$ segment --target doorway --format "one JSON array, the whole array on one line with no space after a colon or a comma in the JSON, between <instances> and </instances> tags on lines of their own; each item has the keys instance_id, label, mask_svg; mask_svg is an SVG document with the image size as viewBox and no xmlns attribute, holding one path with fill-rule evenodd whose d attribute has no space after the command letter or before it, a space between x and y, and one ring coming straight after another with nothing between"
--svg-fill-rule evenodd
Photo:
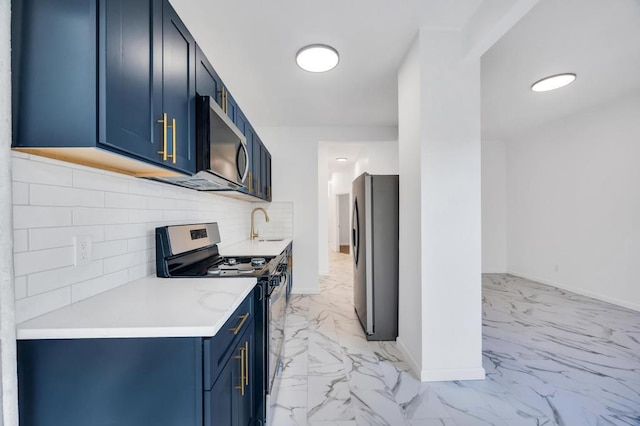
<instances>
[{"instance_id":1,"label":"doorway","mask_svg":"<svg viewBox=\"0 0 640 426\"><path fill-rule=\"evenodd\" d=\"M339 253L350 254L350 227L351 227L349 219L350 217L349 213L350 209L350 194L338 194L337 197L338 238Z\"/></svg>"}]
</instances>

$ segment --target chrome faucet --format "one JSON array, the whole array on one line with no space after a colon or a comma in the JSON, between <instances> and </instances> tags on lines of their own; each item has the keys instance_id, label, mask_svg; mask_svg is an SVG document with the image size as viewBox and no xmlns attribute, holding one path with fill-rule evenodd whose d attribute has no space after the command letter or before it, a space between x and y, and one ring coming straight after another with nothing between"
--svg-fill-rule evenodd
<instances>
[{"instance_id":1,"label":"chrome faucet","mask_svg":"<svg viewBox=\"0 0 640 426\"><path fill-rule=\"evenodd\" d=\"M266 222L269 222L269 217L265 209L261 207L259 207L253 209L251 215L251 224L250 239L252 240L259 236L258 235L256 231L255 233L254 226L254 216L255 212L259 210L263 212L265 217Z\"/></svg>"}]
</instances>

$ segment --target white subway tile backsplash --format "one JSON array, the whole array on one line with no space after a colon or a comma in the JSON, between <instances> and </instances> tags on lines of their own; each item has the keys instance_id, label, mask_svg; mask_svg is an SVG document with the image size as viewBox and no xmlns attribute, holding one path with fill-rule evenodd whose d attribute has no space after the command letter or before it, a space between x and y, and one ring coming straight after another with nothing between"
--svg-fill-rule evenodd
<instances>
[{"instance_id":1,"label":"white subway tile backsplash","mask_svg":"<svg viewBox=\"0 0 640 426\"><path fill-rule=\"evenodd\" d=\"M29 244L30 250L39 250L51 248L68 246L74 244L73 237L86 235L91 236L93 243L104 241L104 226L100 225L94 226L61 227L49 228L41 228L29 229Z\"/></svg>"},{"instance_id":2,"label":"white subway tile backsplash","mask_svg":"<svg viewBox=\"0 0 640 426\"><path fill-rule=\"evenodd\" d=\"M140 179L129 181L128 186L128 192L131 194L147 196L162 196L162 188L164 184L148 180Z\"/></svg>"},{"instance_id":3,"label":"white subway tile backsplash","mask_svg":"<svg viewBox=\"0 0 640 426\"><path fill-rule=\"evenodd\" d=\"M111 173L97 170L95 171L73 170L73 187L80 188L126 193L128 189L128 180ZM50 182L56 182L54 179Z\"/></svg>"},{"instance_id":4,"label":"white subway tile backsplash","mask_svg":"<svg viewBox=\"0 0 640 426\"><path fill-rule=\"evenodd\" d=\"M16 158L29 159L31 158L31 155L27 153L18 151L13 151L13 149L11 153L12 157L12 160Z\"/></svg>"},{"instance_id":5,"label":"white subway tile backsplash","mask_svg":"<svg viewBox=\"0 0 640 426\"><path fill-rule=\"evenodd\" d=\"M132 238L127 240L127 251L132 252L151 249L155 249L155 236L147 236L146 237Z\"/></svg>"},{"instance_id":6,"label":"white subway tile backsplash","mask_svg":"<svg viewBox=\"0 0 640 426\"><path fill-rule=\"evenodd\" d=\"M128 282L128 274L126 270L116 272L111 274L103 275L97 278L79 283L71 286L71 302L74 303L76 302L117 287Z\"/></svg>"},{"instance_id":7,"label":"white subway tile backsplash","mask_svg":"<svg viewBox=\"0 0 640 426\"><path fill-rule=\"evenodd\" d=\"M248 239L251 208L260 205L268 209L271 219L271 228L261 225L264 233L269 229L280 236L292 236L292 206L287 203L257 204L221 196L215 193L198 192L192 190L25 154L13 152L14 179L13 186L16 319L20 322L126 283L155 273L155 227L188 223L219 222L222 240L229 244ZM92 261L88 265L74 266L73 237L82 235L92 236Z\"/></svg>"},{"instance_id":8,"label":"white subway tile backsplash","mask_svg":"<svg viewBox=\"0 0 640 426\"><path fill-rule=\"evenodd\" d=\"M128 246L126 240L114 240L112 241L107 241L93 244L92 256L93 260L98 260L116 256L120 255L128 251Z\"/></svg>"},{"instance_id":9,"label":"white subway tile backsplash","mask_svg":"<svg viewBox=\"0 0 640 426\"><path fill-rule=\"evenodd\" d=\"M24 229L19 230L15 230L13 233L13 244L14 252L18 253L19 252L29 251L28 236L28 230Z\"/></svg>"},{"instance_id":10,"label":"white subway tile backsplash","mask_svg":"<svg viewBox=\"0 0 640 426\"><path fill-rule=\"evenodd\" d=\"M72 186L72 170L67 167L51 164L44 163L36 160L20 158L13 156L12 161L12 176L14 181L20 182L50 184L54 183L59 186Z\"/></svg>"},{"instance_id":11,"label":"white subway tile backsplash","mask_svg":"<svg viewBox=\"0 0 640 426\"><path fill-rule=\"evenodd\" d=\"M65 287L57 290L22 299L16 301L16 324L38 316L52 311L58 309L71 303L71 287Z\"/></svg>"},{"instance_id":12,"label":"white subway tile backsplash","mask_svg":"<svg viewBox=\"0 0 640 426\"><path fill-rule=\"evenodd\" d=\"M117 209L109 208L111 209L102 208L104 209L92 208L73 208L73 224L77 226L85 225L108 224L113 224L128 223L129 211L126 209Z\"/></svg>"},{"instance_id":13,"label":"white subway tile backsplash","mask_svg":"<svg viewBox=\"0 0 640 426\"><path fill-rule=\"evenodd\" d=\"M144 223L163 222L163 215L162 211L158 210L142 210L131 209L129 212L129 223Z\"/></svg>"},{"instance_id":14,"label":"white subway tile backsplash","mask_svg":"<svg viewBox=\"0 0 640 426\"><path fill-rule=\"evenodd\" d=\"M155 261L153 261L133 266L128 269L128 273L129 281L134 281L145 277L149 275L156 275L156 268Z\"/></svg>"},{"instance_id":15,"label":"white subway tile backsplash","mask_svg":"<svg viewBox=\"0 0 640 426\"><path fill-rule=\"evenodd\" d=\"M125 239L145 236L154 234L149 229L148 224L141 223L139 224L131 224L109 225L105 225L105 240L112 240Z\"/></svg>"},{"instance_id":16,"label":"white subway tile backsplash","mask_svg":"<svg viewBox=\"0 0 640 426\"><path fill-rule=\"evenodd\" d=\"M14 268L16 276L28 274L58 268L68 266L73 264L73 246L59 248L17 253L14 254Z\"/></svg>"},{"instance_id":17,"label":"white subway tile backsplash","mask_svg":"<svg viewBox=\"0 0 640 426\"><path fill-rule=\"evenodd\" d=\"M157 210L173 210L177 209L178 203L177 199L165 198L153 198L149 197L148 204L147 208Z\"/></svg>"},{"instance_id":18,"label":"white subway tile backsplash","mask_svg":"<svg viewBox=\"0 0 640 426\"><path fill-rule=\"evenodd\" d=\"M47 292L56 289L69 286L72 284L95 278L103 274L103 265L102 261L95 261L86 265L65 267L63 268L53 269L28 275L28 295L31 296Z\"/></svg>"},{"instance_id":19,"label":"white subway tile backsplash","mask_svg":"<svg viewBox=\"0 0 640 426\"><path fill-rule=\"evenodd\" d=\"M185 217L187 220L191 219L191 211L185 210L163 210L163 216L162 220L165 222L175 222L185 220Z\"/></svg>"},{"instance_id":20,"label":"white subway tile backsplash","mask_svg":"<svg viewBox=\"0 0 640 426\"><path fill-rule=\"evenodd\" d=\"M27 277L25 276L18 276L20 277L15 277L14 281L15 287L15 299L18 300L27 297Z\"/></svg>"},{"instance_id":21,"label":"white subway tile backsplash","mask_svg":"<svg viewBox=\"0 0 640 426\"><path fill-rule=\"evenodd\" d=\"M146 250L122 254L120 255L104 259L104 271L106 274L117 271L123 270L139 264L148 262L154 259L155 250L148 249Z\"/></svg>"},{"instance_id":22,"label":"white subway tile backsplash","mask_svg":"<svg viewBox=\"0 0 640 426\"><path fill-rule=\"evenodd\" d=\"M21 182L13 182L12 193L13 205L25 205L29 204L29 184Z\"/></svg>"},{"instance_id":23,"label":"white subway tile backsplash","mask_svg":"<svg viewBox=\"0 0 640 426\"><path fill-rule=\"evenodd\" d=\"M35 184L30 184L30 205L51 206L70 206L93 207L104 207L105 203L105 196L103 192L99 191L49 185Z\"/></svg>"},{"instance_id":24,"label":"white subway tile backsplash","mask_svg":"<svg viewBox=\"0 0 640 426\"><path fill-rule=\"evenodd\" d=\"M137 195L126 194L111 192L107 192L105 195L105 207L110 208L128 208L143 209L148 208L149 201L148 197L141 196Z\"/></svg>"},{"instance_id":25,"label":"white subway tile backsplash","mask_svg":"<svg viewBox=\"0 0 640 426\"><path fill-rule=\"evenodd\" d=\"M22 229L37 228L57 226L70 226L72 223L72 207L54 207L32 206L18 206L13 207L13 217L14 229Z\"/></svg>"}]
</instances>

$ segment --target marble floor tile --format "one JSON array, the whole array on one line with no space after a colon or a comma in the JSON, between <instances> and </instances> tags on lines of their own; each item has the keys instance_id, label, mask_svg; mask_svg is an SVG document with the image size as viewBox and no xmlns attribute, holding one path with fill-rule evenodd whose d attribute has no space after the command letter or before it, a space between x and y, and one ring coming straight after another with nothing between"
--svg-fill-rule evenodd
<instances>
[{"instance_id":1,"label":"marble floor tile","mask_svg":"<svg viewBox=\"0 0 640 426\"><path fill-rule=\"evenodd\" d=\"M407 423L399 407L391 394L388 390L372 390L352 389L351 393L356 415L356 420L358 424L369 425L378 425L382 426L389 425L406 425Z\"/></svg>"},{"instance_id":2,"label":"marble floor tile","mask_svg":"<svg viewBox=\"0 0 640 426\"><path fill-rule=\"evenodd\" d=\"M351 255L330 253L330 276L320 278L320 295L295 295L290 299L285 334L285 364L274 425L345 426L361 425L458 426L494 425L521 426L537 425L558 426L640 425L640 313L528 280L504 274L483 274L483 366L486 372L486 380L472 381L421 383L414 375L394 342L368 342L364 336L353 307Z\"/></svg>"}]
</instances>

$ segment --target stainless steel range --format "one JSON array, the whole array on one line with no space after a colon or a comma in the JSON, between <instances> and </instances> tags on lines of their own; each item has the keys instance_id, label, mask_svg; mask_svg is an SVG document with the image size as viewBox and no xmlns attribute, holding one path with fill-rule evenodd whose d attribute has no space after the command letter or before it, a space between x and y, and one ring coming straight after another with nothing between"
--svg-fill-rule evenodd
<instances>
[{"instance_id":1,"label":"stainless steel range","mask_svg":"<svg viewBox=\"0 0 640 426\"><path fill-rule=\"evenodd\" d=\"M286 291L289 279L289 257L284 253L277 256L251 257L237 256L226 258L220 255L218 245L221 241L217 223L167 226L156 228L156 268L158 277L175 278L209 278L256 277L263 291L263 304L256 304L256 314L257 326L262 328L265 333L256 333L265 336L265 340L258 343L257 347L265 347L262 358L263 374L261 387L264 391L260 416L266 424L271 424L271 418L279 385L283 362L282 358L284 338L284 324L286 305Z\"/></svg>"}]
</instances>

